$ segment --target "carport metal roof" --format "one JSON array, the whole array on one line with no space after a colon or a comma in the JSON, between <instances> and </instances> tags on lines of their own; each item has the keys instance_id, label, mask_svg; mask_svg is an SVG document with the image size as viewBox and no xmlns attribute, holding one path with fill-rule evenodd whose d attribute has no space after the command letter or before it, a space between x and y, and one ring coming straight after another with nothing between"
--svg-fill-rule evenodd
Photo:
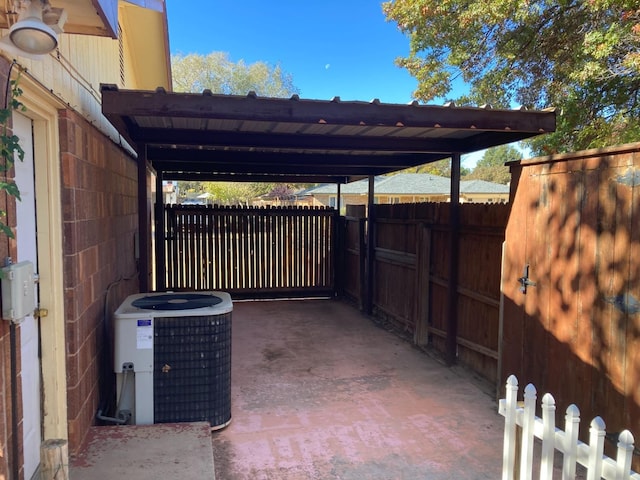
<instances>
[{"instance_id":1,"label":"carport metal roof","mask_svg":"<svg viewBox=\"0 0 640 480\"><path fill-rule=\"evenodd\" d=\"M288 99L259 97L252 93L245 96L219 95L206 91L201 94L167 92L162 89L151 91L119 90L115 85L102 85L102 111L119 132L164 179L226 180L313 183L318 182L344 183L373 175L378 175L512 142L555 130L555 114L553 110L541 111L509 110L450 106L383 104L376 100L370 102L307 100L294 96Z\"/></svg>"}]
</instances>

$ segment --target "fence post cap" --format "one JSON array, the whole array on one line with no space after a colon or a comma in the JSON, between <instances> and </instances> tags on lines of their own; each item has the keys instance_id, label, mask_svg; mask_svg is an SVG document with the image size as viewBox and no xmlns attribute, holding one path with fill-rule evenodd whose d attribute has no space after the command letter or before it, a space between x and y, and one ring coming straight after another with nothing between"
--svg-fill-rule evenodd
<instances>
[{"instance_id":1,"label":"fence post cap","mask_svg":"<svg viewBox=\"0 0 640 480\"><path fill-rule=\"evenodd\" d=\"M633 448L634 441L634 437L632 433L628 430L623 430L618 437L618 447L629 447Z\"/></svg>"},{"instance_id":2,"label":"fence post cap","mask_svg":"<svg viewBox=\"0 0 640 480\"><path fill-rule=\"evenodd\" d=\"M509 386L513 386L517 387L518 385L518 381L516 376L512 374L507 379L506 384Z\"/></svg>"},{"instance_id":3,"label":"fence post cap","mask_svg":"<svg viewBox=\"0 0 640 480\"><path fill-rule=\"evenodd\" d=\"M567 407L566 412L566 417L569 418L571 417L580 419L579 418L580 414L580 410L579 409L575 404L572 404Z\"/></svg>"},{"instance_id":4,"label":"fence post cap","mask_svg":"<svg viewBox=\"0 0 640 480\"><path fill-rule=\"evenodd\" d=\"M593 418L590 424L590 428L593 430L603 431L606 429L606 425L604 421L600 416L595 416L597 417Z\"/></svg>"},{"instance_id":5,"label":"fence post cap","mask_svg":"<svg viewBox=\"0 0 640 480\"><path fill-rule=\"evenodd\" d=\"M551 407L555 408L555 400L552 394L548 393L545 393L542 399L542 403L544 407L550 408Z\"/></svg>"}]
</instances>

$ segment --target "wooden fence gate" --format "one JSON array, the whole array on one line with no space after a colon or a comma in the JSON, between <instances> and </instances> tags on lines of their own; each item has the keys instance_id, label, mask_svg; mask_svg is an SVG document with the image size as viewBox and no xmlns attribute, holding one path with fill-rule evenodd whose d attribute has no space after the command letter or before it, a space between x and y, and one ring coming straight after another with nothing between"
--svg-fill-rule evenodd
<instances>
[{"instance_id":1,"label":"wooden fence gate","mask_svg":"<svg viewBox=\"0 0 640 480\"><path fill-rule=\"evenodd\" d=\"M272 297L318 295L333 295L335 291L335 262L336 210L328 208L289 207L269 208L171 205L165 208L164 223L164 242L158 242L156 256L158 263L156 282L158 290L220 290L247 297Z\"/></svg>"}]
</instances>

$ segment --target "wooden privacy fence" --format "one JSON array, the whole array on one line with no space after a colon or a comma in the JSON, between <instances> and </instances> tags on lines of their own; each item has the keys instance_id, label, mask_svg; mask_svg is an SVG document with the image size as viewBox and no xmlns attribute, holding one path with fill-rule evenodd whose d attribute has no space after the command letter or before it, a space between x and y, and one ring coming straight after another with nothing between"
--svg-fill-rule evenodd
<instances>
[{"instance_id":1,"label":"wooden privacy fence","mask_svg":"<svg viewBox=\"0 0 640 480\"><path fill-rule=\"evenodd\" d=\"M512 211L506 231L503 284L504 299L501 383L512 373L533 383L545 391L552 391L558 404L564 408L572 402L578 403L584 415L591 418L605 411L608 427L619 432L628 425L640 425L640 398L637 393L640 369L640 184L640 143L520 161L512 164ZM520 281L526 265L529 279L537 285L522 292ZM633 468L640 472L640 457L636 457ZM559 366L570 375L559 374Z\"/></svg>"},{"instance_id":2,"label":"wooden privacy fence","mask_svg":"<svg viewBox=\"0 0 640 480\"><path fill-rule=\"evenodd\" d=\"M165 235L164 252L160 251L158 256L165 262L158 270L165 288L171 290L220 290L254 296L332 294L335 289L335 221L337 213L334 209L305 207L259 208L172 205L165 208Z\"/></svg>"},{"instance_id":3,"label":"wooden privacy fence","mask_svg":"<svg viewBox=\"0 0 640 480\"><path fill-rule=\"evenodd\" d=\"M517 400L518 390L518 379L512 374L506 382L506 398L499 400L499 413L505 417L502 480L515 480L516 465L520 466L520 480L531 479L534 467L533 456L535 438L542 440L540 459L540 480L552 480L554 471L554 454L556 450L563 454L562 479L576 479L576 465L580 464L587 469L587 480L603 479L608 480L640 480L640 474L630 471L634 449L634 437L627 429L618 434L617 447L617 460L604 456L605 424L601 417L594 418L590 425L589 444L578 441L580 414L578 407L573 404L566 409L564 432L555 426L555 400L550 393L545 394L542 400L542 418L535 416L537 392L532 383L526 386L524 392L524 406L520 406ZM521 426L521 432L517 431L516 426ZM521 445L520 453L515 447Z\"/></svg>"},{"instance_id":4,"label":"wooden privacy fence","mask_svg":"<svg viewBox=\"0 0 640 480\"><path fill-rule=\"evenodd\" d=\"M500 289L502 246L510 206L502 204L460 204L459 250L450 252L450 203L425 203L415 204L375 205L373 229L374 249L373 272L366 272L366 231L368 227L363 208L349 206L344 229L345 269L344 292L363 305L367 281L372 282L373 314L411 336L417 345L432 347L443 354L446 350L446 339L449 321L447 307L450 255L458 255L457 317L457 360L497 385L500 308Z\"/></svg>"}]
</instances>

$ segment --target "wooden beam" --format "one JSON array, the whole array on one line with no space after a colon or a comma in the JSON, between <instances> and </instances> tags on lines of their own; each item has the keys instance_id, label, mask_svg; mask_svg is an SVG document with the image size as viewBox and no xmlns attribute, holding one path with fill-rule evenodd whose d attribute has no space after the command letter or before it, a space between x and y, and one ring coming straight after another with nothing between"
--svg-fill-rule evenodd
<instances>
[{"instance_id":1,"label":"wooden beam","mask_svg":"<svg viewBox=\"0 0 640 480\"><path fill-rule=\"evenodd\" d=\"M488 131L480 133L477 135L464 139L461 147L459 151L464 152L472 152L511 142L507 142L503 133L503 132ZM517 141L533 137L540 133L532 133L528 134L520 133Z\"/></svg>"},{"instance_id":2,"label":"wooden beam","mask_svg":"<svg viewBox=\"0 0 640 480\"><path fill-rule=\"evenodd\" d=\"M348 164L377 167L400 167L420 165L447 158L450 154L408 153L392 153L380 154L372 152L368 154L322 153L303 153L287 151L283 152L263 151L253 151L190 148L166 148L154 146L147 146L147 159L156 165L162 162L190 162L213 163L217 165L238 164L261 166L270 163L285 164L292 167L299 165L306 166L320 163L326 166L341 166Z\"/></svg>"},{"instance_id":3,"label":"wooden beam","mask_svg":"<svg viewBox=\"0 0 640 480\"><path fill-rule=\"evenodd\" d=\"M352 180L348 176L328 175L292 175L260 174L238 175L227 173L186 172L170 172L164 172L164 180L205 181L256 182L279 183L348 183Z\"/></svg>"},{"instance_id":4,"label":"wooden beam","mask_svg":"<svg viewBox=\"0 0 640 480\"><path fill-rule=\"evenodd\" d=\"M155 168L163 171L184 172L218 173L225 174L243 174L308 175L343 176L361 175L366 176L373 174L382 174L400 169L403 167L380 167L376 168L368 166L351 165L335 166L318 164L302 166L303 165L291 166L281 163L275 163L265 164L261 166L247 165L241 162L237 164L216 165L215 162L210 163L194 162L182 162L168 161L152 163Z\"/></svg>"},{"instance_id":5,"label":"wooden beam","mask_svg":"<svg viewBox=\"0 0 640 480\"><path fill-rule=\"evenodd\" d=\"M445 134L446 130L438 130L438 136L430 137L425 135L420 137L352 135L310 134L299 133L291 134L273 133L269 131L262 132L242 131L222 131L204 127L199 130L170 128L141 128L133 124L130 117L124 117L128 122L119 121L120 125L126 125L131 136L140 142L156 145L168 145L278 149L299 149L321 150L389 152L428 153L448 154L452 151L458 151L463 144L459 134L453 139L442 138ZM513 141L520 139L523 134L500 132L504 135L513 136ZM467 133L474 136L481 132L473 130ZM451 129L450 134L457 133Z\"/></svg>"}]
</instances>

